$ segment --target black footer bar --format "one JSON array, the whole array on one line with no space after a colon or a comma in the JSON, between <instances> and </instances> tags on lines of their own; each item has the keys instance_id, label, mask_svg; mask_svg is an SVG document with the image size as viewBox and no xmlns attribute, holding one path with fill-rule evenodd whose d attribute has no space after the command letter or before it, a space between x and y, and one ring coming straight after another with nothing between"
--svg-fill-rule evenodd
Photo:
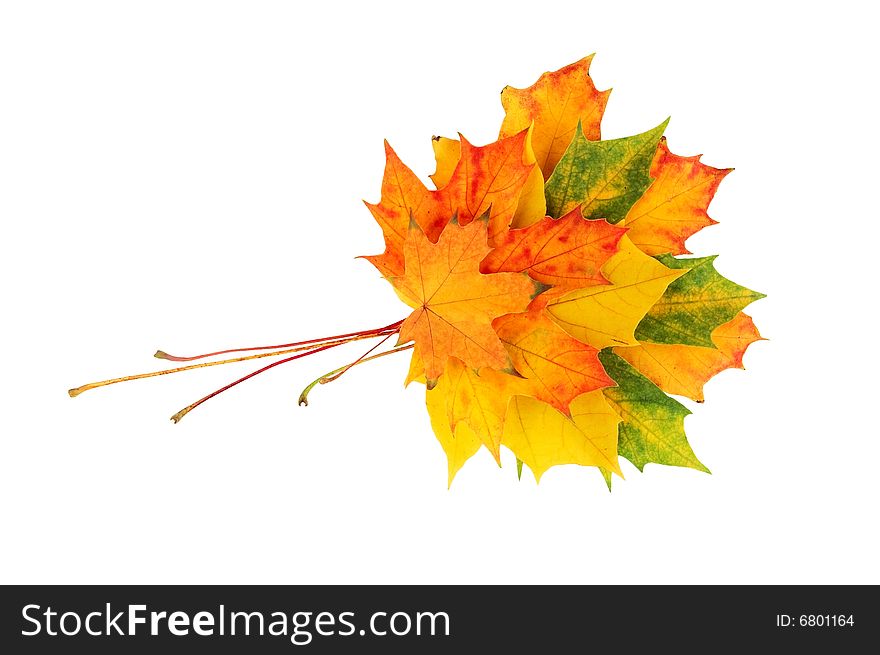
<instances>
[{"instance_id":1,"label":"black footer bar","mask_svg":"<svg viewBox=\"0 0 880 655\"><path fill-rule=\"evenodd\" d=\"M733 648L826 647L840 653L877 639L880 610L875 587L831 586L569 586L15 586L2 588L2 651L8 653L89 653L176 652L319 653L374 652L391 653L446 653L491 646L492 651L548 653L591 650L601 646L623 648L626 653L638 648L664 648L676 653L711 652Z\"/></svg>"}]
</instances>

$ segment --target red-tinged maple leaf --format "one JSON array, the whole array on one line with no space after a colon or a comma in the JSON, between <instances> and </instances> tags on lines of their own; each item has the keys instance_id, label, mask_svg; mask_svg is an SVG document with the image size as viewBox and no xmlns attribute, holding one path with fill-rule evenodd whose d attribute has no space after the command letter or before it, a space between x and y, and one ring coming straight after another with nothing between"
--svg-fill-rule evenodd
<instances>
[{"instance_id":1,"label":"red-tinged maple leaf","mask_svg":"<svg viewBox=\"0 0 880 655\"><path fill-rule=\"evenodd\" d=\"M546 213L546 201L544 193L544 180L540 170L536 165L536 157L531 145L531 128L529 128L521 163L531 170L522 186L516 206L516 210L510 222L512 227L525 227L541 219ZM461 144L459 140L434 136L432 142L436 163L436 170L430 177L438 189L448 184L461 158ZM501 139L511 135L502 134Z\"/></svg>"},{"instance_id":2,"label":"red-tinged maple leaf","mask_svg":"<svg viewBox=\"0 0 880 655\"><path fill-rule=\"evenodd\" d=\"M384 254L365 257L386 277L403 275L403 246L411 220L417 223L431 242L436 242L444 228L454 216L462 226L488 213L490 242L497 235L505 232L513 217L521 191L534 165L523 163L528 130L481 147L473 146L462 135L460 157L447 183L441 189L429 190L399 158L386 141L386 163L380 202L376 204L365 203L382 229L386 247Z\"/></svg>"},{"instance_id":3,"label":"red-tinged maple leaf","mask_svg":"<svg viewBox=\"0 0 880 655\"><path fill-rule=\"evenodd\" d=\"M660 140L649 174L654 178L645 194L634 204L625 217L624 225L629 228L628 235L632 242L649 255L670 254L690 254L685 245L686 239L701 229L717 222L708 216L707 209L721 182L733 169L717 169L699 162L701 156L683 157L669 152L665 137Z\"/></svg>"},{"instance_id":4,"label":"red-tinged maple leaf","mask_svg":"<svg viewBox=\"0 0 880 655\"><path fill-rule=\"evenodd\" d=\"M579 207L557 220L547 216L539 222L525 228L511 229L497 239L494 248L482 263L481 270L486 273L503 272L526 272L534 279L544 284L554 286L557 290L580 288L609 282L599 270L618 249L618 243L626 230L612 225L603 220L583 220Z\"/></svg>"},{"instance_id":5,"label":"red-tinged maple leaf","mask_svg":"<svg viewBox=\"0 0 880 655\"><path fill-rule=\"evenodd\" d=\"M451 216L456 216L460 225L464 225L488 212L489 217L488 228L489 243L507 230L514 215L522 188L535 164L523 164L528 129L483 147L474 147L460 133L461 155L448 183L434 193L437 203L426 206L425 221L417 220L431 240L435 241Z\"/></svg>"}]
</instances>

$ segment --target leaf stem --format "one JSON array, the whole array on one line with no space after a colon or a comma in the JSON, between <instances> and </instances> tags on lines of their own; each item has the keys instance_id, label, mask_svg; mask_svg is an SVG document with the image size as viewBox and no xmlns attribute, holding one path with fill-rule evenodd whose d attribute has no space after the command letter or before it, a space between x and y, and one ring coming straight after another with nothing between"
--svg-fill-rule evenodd
<instances>
[{"instance_id":1,"label":"leaf stem","mask_svg":"<svg viewBox=\"0 0 880 655\"><path fill-rule=\"evenodd\" d=\"M275 356L314 349L314 345L303 345L297 347L266 353L260 353L247 356L194 364L176 368L157 371L127 376L86 384L68 391L69 397L75 397L88 390L122 382L159 376L202 368L233 363L255 359ZM371 334L353 336L329 342L328 347L339 345L376 336Z\"/></svg>"},{"instance_id":2,"label":"leaf stem","mask_svg":"<svg viewBox=\"0 0 880 655\"><path fill-rule=\"evenodd\" d=\"M219 355L241 352L247 352L261 350L273 350L312 345L354 337L379 336L390 331L395 332L404 321L400 320L384 327L321 338L278 345L243 348L237 348L218 351L194 356L184 357L171 355L161 350L157 351L154 356L161 359L180 362L196 360Z\"/></svg>"},{"instance_id":3,"label":"leaf stem","mask_svg":"<svg viewBox=\"0 0 880 655\"><path fill-rule=\"evenodd\" d=\"M356 360L343 367L341 371L324 377L322 384L330 382L340 377L352 367L367 358L370 354L387 341L391 334L390 334L374 345L364 353Z\"/></svg>"},{"instance_id":4,"label":"leaf stem","mask_svg":"<svg viewBox=\"0 0 880 655\"><path fill-rule=\"evenodd\" d=\"M356 360L344 366L338 368L323 375L312 382L303 390L299 397L298 402L299 406L308 405L308 395L315 386L319 384L326 384L337 379L348 370L354 366L360 364L392 354L411 349L415 346L412 343L370 356L366 356L374 349L383 343L388 337L368 351Z\"/></svg>"},{"instance_id":5,"label":"leaf stem","mask_svg":"<svg viewBox=\"0 0 880 655\"><path fill-rule=\"evenodd\" d=\"M185 415L203 403L231 388L253 377L270 369L285 363L335 347L346 342L341 342L323 345L287 358L274 362L236 380L209 394L179 411L170 418L174 423L178 423Z\"/></svg>"}]
</instances>

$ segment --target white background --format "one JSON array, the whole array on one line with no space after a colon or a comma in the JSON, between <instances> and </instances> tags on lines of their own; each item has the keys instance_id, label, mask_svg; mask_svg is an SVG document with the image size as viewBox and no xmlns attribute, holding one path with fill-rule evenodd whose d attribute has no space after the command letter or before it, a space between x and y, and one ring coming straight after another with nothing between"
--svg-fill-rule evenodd
<instances>
[{"instance_id":1,"label":"white background","mask_svg":"<svg viewBox=\"0 0 880 655\"><path fill-rule=\"evenodd\" d=\"M1 582L181 583L488 582L569 583L878 583L876 370L877 151L874 29L857 3L722 5L710 3L476 2L457 3L7 2L0 11L0 214L2 222L2 450L0 454ZM380 359L313 393L309 408L295 406L302 385L361 353L361 344L273 370L209 402L175 426L167 418L187 403L258 366L251 363L110 387L70 400L65 390L88 381L160 368L154 348L187 354L224 347L282 342L383 325L404 316L405 308L369 264L353 256L381 251L382 236L360 199L378 200L385 137L424 180L433 169L430 136L463 133L477 145L495 140L502 116L498 93L506 83L520 87L595 50L593 75L599 89L614 86L602 130L609 139L643 131L672 115L667 134L672 151L736 170L722 185L710 213L721 223L689 241L695 254L717 254L721 273L770 296L748 309L767 338L746 353L747 371L726 371L707 385L706 400L685 423L693 448L714 474L649 465L643 475L629 465L610 495L596 471L566 466L518 483L509 452L500 471L485 451L466 464L448 492L444 454L431 433L420 386L402 389L407 357Z\"/></svg>"}]
</instances>

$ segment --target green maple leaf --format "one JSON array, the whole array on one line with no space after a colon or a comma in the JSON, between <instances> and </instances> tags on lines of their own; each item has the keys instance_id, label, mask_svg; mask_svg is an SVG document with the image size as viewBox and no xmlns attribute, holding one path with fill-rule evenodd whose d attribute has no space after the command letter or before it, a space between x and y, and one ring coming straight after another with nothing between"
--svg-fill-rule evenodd
<instances>
[{"instance_id":1,"label":"green maple leaf","mask_svg":"<svg viewBox=\"0 0 880 655\"><path fill-rule=\"evenodd\" d=\"M735 283L720 275L714 267L713 262L717 256L685 259L678 259L670 255L658 255L657 259L667 267L675 269L688 269L688 272L670 284L663 295L640 322L635 331L636 340L664 344L680 344L716 348L710 336L716 328L732 319L748 304L765 296Z\"/></svg>"},{"instance_id":2,"label":"green maple leaf","mask_svg":"<svg viewBox=\"0 0 880 655\"><path fill-rule=\"evenodd\" d=\"M692 468L703 471L710 472L697 458L687 440L684 430L684 418L692 412L671 398L624 360L609 350L604 350L598 355L608 374L616 381L618 386L603 390L606 398L622 419L619 429L618 454L631 462L641 471L647 463L653 463Z\"/></svg>"},{"instance_id":3,"label":"green maple leaf","mask_svg":"<svg viewBox=\"0 0 880 655\"><path fill-rule=\"evenodd\" d=\"M585 219L602 218L613 224L623 219L629 210L648 188L651 182L650 167L660 139L669 119L657 127L641 134L613 140L590 141L585 138L579 125L574 137L547 182L545 188L548 215L558 218L580 205Z\"/></svg>"}]
</instances>

